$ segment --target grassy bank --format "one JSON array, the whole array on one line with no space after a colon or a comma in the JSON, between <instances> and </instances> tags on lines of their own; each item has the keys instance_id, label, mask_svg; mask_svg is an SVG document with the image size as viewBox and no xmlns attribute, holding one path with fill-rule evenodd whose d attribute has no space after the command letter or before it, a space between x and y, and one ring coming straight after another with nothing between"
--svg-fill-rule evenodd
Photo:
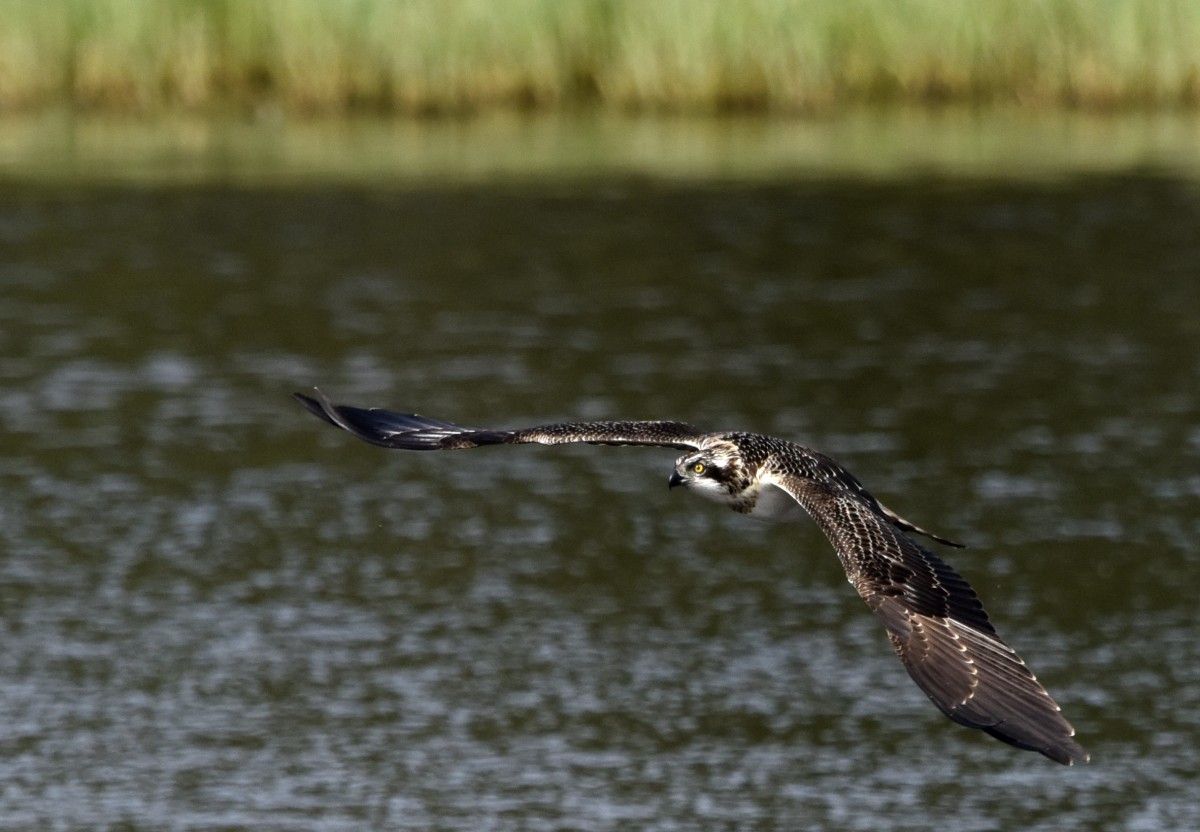
<instances>
[{"instance_id":1,"label":"grassy bank","mask_svg":"<svg viewBox=\"0 0 1200 832\"><path fill-rule=\"evenodd\" d=\"M808 113L867 102L1017 104L1033 107L1195 107L1200 104L1200 2L1188 0L730 0L136 0L0 0L0 107L8 110L63 106L147 113L274 106L295 114L370 111L409 113L468 112L498 107L547 108L593 104L623 110L706 112L731 109Z\"/></svg>"}]
</instances>

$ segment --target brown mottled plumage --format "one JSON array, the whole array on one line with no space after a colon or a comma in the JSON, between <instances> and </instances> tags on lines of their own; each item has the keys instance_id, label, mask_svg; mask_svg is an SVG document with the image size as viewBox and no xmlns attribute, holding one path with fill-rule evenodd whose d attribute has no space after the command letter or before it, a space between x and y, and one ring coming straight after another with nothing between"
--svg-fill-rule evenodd
<instances>
[{"instance_id":1,"label":"brown mottled plumage","mask_svg":"<svg viewBox=\"0 0 1200 832\"><path fill-rule=\"evenodd\" d=\"M623 421L552 424L516 430L475 429L411 414L334 405L318 392L315 398L296 393L295 398L313 414L377 446L412 450L467 449L486 445L579 443L665 446L687 451L677 461L669 485L683 485L757 519L787 521L810 515L833 544L851 584L885 625L894 648L915 682L948 717L965 726L978 728L1013 746L1039 752L1064 765L1089 759L1053 700L1013 649L998 636L972 587L954 569L904 533L920 534L954 547L958 545L921 529L883 506L855 477L829 457L787 441L751 433L705 433L687 424L667 421Z\"/></svg>"}]
</instances>

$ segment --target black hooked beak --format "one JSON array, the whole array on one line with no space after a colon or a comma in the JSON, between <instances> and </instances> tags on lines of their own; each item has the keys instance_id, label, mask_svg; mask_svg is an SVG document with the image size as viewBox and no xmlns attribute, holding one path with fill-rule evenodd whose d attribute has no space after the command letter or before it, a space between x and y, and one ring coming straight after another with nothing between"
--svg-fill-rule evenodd
<instances>
[{"instance_id":1,"label":"black hooked beak","mask_svg":"<svg viewBox=\"0 0 1200 832\"><path fill-rule=\"evenodd\" d=\"M673 471L669 479L668 484L669 489L685 484L684 478L680 475L678 471Z\"/></svg>"}]
</instances>

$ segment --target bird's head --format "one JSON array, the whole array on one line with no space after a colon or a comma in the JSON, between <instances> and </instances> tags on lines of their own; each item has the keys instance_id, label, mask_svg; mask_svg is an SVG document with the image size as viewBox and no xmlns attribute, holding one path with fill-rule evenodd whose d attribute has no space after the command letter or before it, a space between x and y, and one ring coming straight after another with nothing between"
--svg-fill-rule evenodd
<instances>
[{"instance_id":1,"label":"bird's head","mask_svg":"<svg viewBox=\"0 0 1200 832\"><path fill-rule=\"evenodd\" d=\"M730 452L730 448L719 445L689 452L678 459L669 480L669 487L683 486L706 497L723 502L729 502L735 493L744 487L740 457Z\"/></svg>"}]
</instances>

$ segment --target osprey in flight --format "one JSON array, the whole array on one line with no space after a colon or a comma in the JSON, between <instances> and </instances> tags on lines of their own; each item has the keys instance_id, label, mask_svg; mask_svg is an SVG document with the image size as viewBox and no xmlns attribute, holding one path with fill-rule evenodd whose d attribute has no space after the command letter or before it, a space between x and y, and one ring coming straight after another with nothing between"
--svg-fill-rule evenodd
<instances>
[{"instance_id":1,"label":"osprey in flight","mask_svg":"<svg viewBox=\"0 0 1200 832\"><path fill-rule=\"evenodd\" d=\"M961 546L924 530L885 507L851 474L831 458L785 440L744 432L705 433L686 423L667 421L608 421L552 424L513 430L476 429L412 414L334 405L317 390L315 397L293 394L311 413L367 442L386 448L413 450L465 449L488 445L578 443L665 446L683 451L670 475L669 487L683 486L751 517L782 522L810 515L832 543L853 587L884 623L896 652L915 682L943 713L959 724L980 729L1007 744L1038 752L1064 765L1089 759L1059 708L1014 650L998 636L973 588L948 565L908 535L919 534L950 546Z\"/></svg>"}]
</instances>

